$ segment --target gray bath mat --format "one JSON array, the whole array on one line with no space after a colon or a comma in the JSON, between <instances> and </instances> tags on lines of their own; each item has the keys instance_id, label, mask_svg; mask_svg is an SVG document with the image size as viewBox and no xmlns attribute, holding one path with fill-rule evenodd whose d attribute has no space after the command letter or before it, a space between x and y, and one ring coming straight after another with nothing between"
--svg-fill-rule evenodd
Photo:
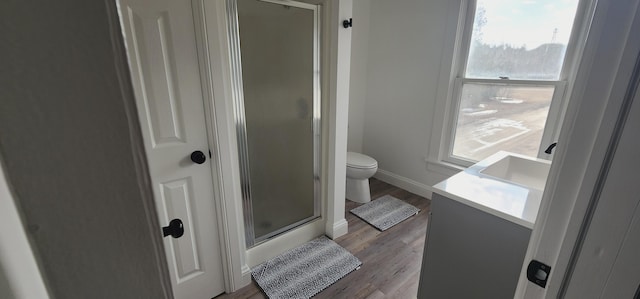
<instances>
[{"instance_id":1,"label":"gray bath mat","mask_svg":"<svg viewBox=\"0 0 640 299\"><path fill-rule=\"evenodd\" d=\"M322 236L286 252L257 266L252 269L252 275L255 280L269 298L310 298L359 267L362 263L358 259L341 246L326 237Z\"/></svg>"},{"instance_id":2,"label":"gray bath mat","mask_svg":"<svg viewBox=\"0 0 640 299\"><path fill-rule=\"evenodd\" d=\"M416 207L403 201L389 195L385 195L368 203L353 209L349 211L381 231L383 231L395 225L412 216L417 214L420 210Z\"/></svg>"}]
</instances>

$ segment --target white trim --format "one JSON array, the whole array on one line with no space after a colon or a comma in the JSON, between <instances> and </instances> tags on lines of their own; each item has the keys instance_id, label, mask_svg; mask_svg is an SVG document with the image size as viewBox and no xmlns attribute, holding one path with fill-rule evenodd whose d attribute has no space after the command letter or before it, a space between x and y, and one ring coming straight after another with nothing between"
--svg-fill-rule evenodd
<instances>
[{"instance_id":1,"label":"white trim","mask_svg":"<svg viewBox=\"0 0 640 299\"><path fill-rule=\"evenodd\" d=\"M242 264L237 265L237 260L242 260L242 257L238 257L238 252L242 247L236 234L242 231L231 225L236 214L232 201L234 192L226 192L228 187L225 187L225 176L222 169L224 164L221 155L223 149L220 143L221 138L216 115L216 101L215 90L213 81L217 74L212 71L212 61L210 45L207 41L210 34L214 35L207 25L207 21L214 21L218 19L207 14L205 0L196 0L194 4L194 15L198 46L197 45L202 77L203 95L209 147L211 152L211 167L214 189L217 220L220 237L220 247L222 254L225 289L228 293L234 291L250 282L242 273Z\"/></svg>"},{"instance_id":2,"label":"white trim","mask_svg":"<svg viewBox=\"0 0 640 299\"><path fill-rule=\"evenodd\" d=\"M465 4L466 4L464 19L460 21L463 26L462 31L458 31L461 33L461 44L458 46L461 46L458 59L460 60L458 65L458 69L454 70L458 78L463 78L467 67L471 44L473 27L475 20L475 16L477 5L477 0L467 0Z\"/></svg>"},{"instance_id":3,"label":"white trim","mask_svg":"<svg viewBox=\"0 0 640 299\"><path fill-rule=\"evenodd\" d=\"M472 28L475 14L476 0L461 0L458 7L458 19L455 28L455 39L451 38L445 42L445 49L453 53L451 59L451 68L441 67L436 110L444 113L436 113L431 133L431 143L428 161L432 163L443 162L465 166L469 166L475 162L453 156L453 143L455 136L456 123L460 102L460 95L463 83L479 83L483 82L510 85L555 86L554 93L545 124L545 127L539 148L538 158L550 158L544 152L545 147L557 138L561 122L566 110L569 93L566 92L566 86L573 86L572 82L566 82L574 79L577 69L575 54L581 56L584 44L584 36L589 28L584 28L588 18L580 14L588 11L592 0L583 0L578 5L570 39L568 43L559 80L508 80L469 78L464 77L466 67L470 49ZM447 25L447 34L453 34L453 22ZM448 62L450 57L445 57L443 62ZM453 44L453 51L450 51L451 44ZM443 86L447 86L446 94Z\"/></svg>"},{"instance_id":4,"label":"white trim","mask_svg":"<svg viewBox=\"0 0 640 299\"><path fill-rule=\"evenodd\" d=\"M457 127L456 124L458 116L458 112L460 109L461 100L461 95L463 84L459 77L457 77L448 82L452 89L451 96L449 99L448 110L443 111L447 122L444 124L443 139L442 137L443 143L439 155L440 161L464 167L467 167L475 163L473 161L465 159L462 157L453 156L454 141ZM463 57L463 62L467 59ZM465 68L464 64L461 68ZM468 54L468 51L464 52Z\"/></svg>"},{"instance_id":5,"label":"white trim","mask_svg":"<svg viewBox=\"0 0 640 299\"><path fill-rule=\"evenodd\" d=\"M204 32L207 42L205 48L207 68L210 72L208 76L208 101L206 111L209 126L208 130L214 137L209 140L212 152L212 160L216 162L217 193L218 199L215 206L220 207L218 211L221 234L221 248L225 257L225 285L227 293L236 291L251 282L250 272L247 276L246 252L242 214L239 167L235 129L233 125L233 110L232 103L227 99L231 99L231 86L229 42L227 34L227 23L226 4L224 0L203 0L204 10Z\"/></svg>"},{"instance_id":6,"label":"white trim","mask_svg":"<svg viewBox=\"0 0 640 299\"><path fill-rule=\"evenodd\" d=\"M327 221L325 230L327 234L335 238L341 236L342 231L336 231L335 228L340 228L345 218L346 160L348 123L350 67L351 47L351 28L341 28L339 20L350 19L352 11L352 0L326 0L323 9L325 21L325 27L323 32L324 40L323 71L323 89L326 94L323 115L326 121L323 130L323 138L326 138L326 171L324 175L326 182L326 211L324 215Z\"/></svg>"},{"instance_id":7,"label":"white trim","mask_svg":"<svg viewBox=\"0 0 640 299\"><path fill-rule=\"evenodd\" d=\"M452 102L448 100L454 96L454 87L451 83L458 76L457 73L460 68L461 47L465 18L469 0L460 0L458 1L448 1L449 5L447 15L453 15L457 13L458 18L449 18L445 28L445 35L446 39L443 45L443 54L437 87L435 110L441 113L435 113L432 122L431 140L427 157L428 163L439 164L443 161L443 153L446 151L445 146L448 142L448 137L450 117L447 112L455 109L451 107Z\"/></svg>"},{"instance_id":8,"label":"white trim","mask_svg":"<svg viewBox=\"0 0 640 299\"><path fill-rule=\"evenodd\" d=\"M448 177L452 176L465 169L465 167L460 166L456 164L453 164L441 161L439 162L434 162L427 160L425 160L427 166L427 170L430 171L441 174L442 175Z\"/></svg>"},{"instance_id":9,"label":"white trim","mask_svg":"<svg viewBox=\"0 0 640 299\"><path fill-rule=\"evenodd\" d=\"M545 123L543 133L538 151L537 157L540 158L550 160L554 156L544 153L547 147L557 140L558 130L561 126L562 121L561 117L565 114L562 109L566 109L567 103L569 100L567 96L567 89L568 81L558 81L555 87Z\"/></svg>"},{"instance_id":10,"label":"white trim","mask_svg":"<svg viewBox=\"0 0 640 299\"><path fill-rule=\"evenodd\" d=\"M289 0L258 0L258 1L270 3L280 5L294 7L305 9L310 9L315 11L317 9L317 5L310 4L302 2L300 2Z\"/></svg>"},{"instance_id":11,"label":"white trim","mask_svg":"<svg viewBox=\"0 0 640 299\"><path fill-rule=\"evenodd\" d=\"M249 264L246 264L241 267L241 273L242 281L246 281L246 284L244 285L247 285L251 283L252 276L251 275L251 268L247 265Z\"/></svg>"},{"instance_id":12,"label":"white trim","mask_svg":"<svg viewBox=\"0 0 640 299\"><path fill-rule=\"evenodd\" d=\"M16 199L5 176L5 168L1 160L0 163L0 208L0 240L0 279L6 279L8 284L9 289L0 289L0 297L22 299L37 298L48 299L49 295L35 256L31 246L16 203ZM4 284L4 281L0 281L0 284Z\"/></svg>"},{"instance_id":13,"label":"white trim","mask_svg":"<svg viewBox=\"0 0 640 299\"><path fill-rule=\"evenodd\" d=\"M378 169L378 170L374 177L380 180L410 192L421 196L426 198L431 199L433 190L433 187L427 185L410 179L391 172L386 170Z\"/></svg>"},{"instance_id":14,"label":"white trim","mask_svg":"<svg viewBox=\"0 0 640 299\"><path fill-rule=\"evenodd\" d=\"M490 79L472 78L468 78L460 77L455 79L456 81L460 80L462 83L477 84L497 85L514 86L553 86L558 87L563 85L566 81L558 80L529 80L519 79L515 80L509 79L505 80L501 79Z\"/></svg>"},{"instance_id":15,"label":"white trim","mask_svg":"<svg viewBox=\"0 0 640 299\"><path fill-rule=\"evenodd\" d=\"M328 237L335 240L335 239L348 233L348 223L345 218L334 223L331 231L327 231L326 234Z\"/></svg>"},{"instance_id":16,"label":"white trim","mask_svg":"<svg viewBox=\"0 0 640 299\"><path fill-rule=\"evenodd\" d=\"M544 152L546 148L551 142L546 140L553 140L555 135L555 131L559 126L559 118L562 113L559 109L566 106L565 102L569 100L565 98L567 82L554 80L512 80L490 79L466 78L455 78L452 85L454 86L454 95L451 99L456 99L452 104L450 111L447 111L448 117L448 122L446 126L451 133L446 135L445 151L442 154L440 161L465 167L469 167L477 162L466 158L454 155L453 150L456 130L457 128L456 124L461 102L461 94L464 84L489 85L495 86L500 85L511 87L521 87L525 86L542 87L554 87L553 94L550 101L550 105L545 123L545 127L536 158L549 159L549 155ZM528 132L527 130L520 133L495 142L499 143ZM480 150L484 148L481 147L475 150ZM551 126L547 129L547 125Z\"/></svg>"},{"instance_id":17,"label":"white trim","mask_svg":"<svg viewBox=\"0 0 640 299\"><path fill-rule=\"evenodd\" d=\"M578 74L579 65L583 55L590 30L591 23L598 0L584 0L579 2L578 7L576 12L576 16L582 16L582 18L574 20L574 29L570 37L569 43L566 50L564 63L570 63L571 69L562 68L560 79L567 82L563 99L558 108L558 115L553 115L550 117L555 117L552 130L547 130L543 136L541 142L543 144L550 144L554 141L559 139L563 123L576 81ZM550 125L549 123L544 126Z\"/></svg>"}]
</instances>

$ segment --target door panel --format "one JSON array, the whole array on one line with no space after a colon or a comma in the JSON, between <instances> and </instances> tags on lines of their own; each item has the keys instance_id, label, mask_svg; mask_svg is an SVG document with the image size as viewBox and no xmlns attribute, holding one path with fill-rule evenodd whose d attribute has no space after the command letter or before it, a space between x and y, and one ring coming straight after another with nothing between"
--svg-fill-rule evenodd
<instances>
[{"instance_id":1,"label":"door panel","mask_svg":"<svg viewBox=\"0 0 640 299\"><path fill-rule=\"evenodd\" d=\"M133 50L138 61L138 67L144 75L139 78L141 85L142 97L150 131L154 147L165 143L176 142L184 142L183 121L179 112L180 108L180 98L177 93L175 66L175 56L172 52L172 43L171 28L169 28L169 15L167 11L146 17L141 15L132 9L128 9L127 13L132 27Z\"/></svg>"},{"instance_id":2,"label":"door panel","mask_svg":"<svg viewBox=\"0 0 640 299\"><path fill-rule=\"evenodd\" d=\"M240 150L246 153L248 168L243 178L249 187L253 217L246 222L248 229L253 229L254 240L249 239L249 247L300 224L320 216L318 189L319 139L320 106L319 87L319 66L317 6L291 1L285 5L252 0L238 0L238 23L242 72L243 111L239 114L244 116L238 122L244 122L246 131L240 132L239 136L246 135L246 146L241 146Z\"/></svg>"},{"instance_id":3,"label":"door panel","mask_svg":"<svg viewBox=\"0 0 640 299\"><path fill-rule=\"evenodd\" d=\"M183 236L171 243L172 248L175 253L172 260L175 271L176 279L179 283L191 277L198 275L202 273L202 268L198 257L200 253L196 244L195 229L193 221L192 207L193 197L192 199L193 190L190 178L186 178L162 184L162 201L165 205L165 211L166 215L172 215L166 219L178 218L183 220L185 231Z\"/></svg>"},{"instance_id":4,"label":"door panel","mask_svg":"<svg viewBox=\"0 0 640 299\"><path fill-rule=\"evenodd\" d=\"M158 230L175 218L182 219L185 234L179 238L166 237L164 241L175 298L210 298L224 292L221 254L214 201L213 183L209 158L202 164L197 164L190 160L191 153L196 150L207 153L208 147L199 64L197 57L196 40L192 6L190 0L121 0L119 5L130 64L139 117L143 134L160 223Z\"/></svg>"}]
</instances>

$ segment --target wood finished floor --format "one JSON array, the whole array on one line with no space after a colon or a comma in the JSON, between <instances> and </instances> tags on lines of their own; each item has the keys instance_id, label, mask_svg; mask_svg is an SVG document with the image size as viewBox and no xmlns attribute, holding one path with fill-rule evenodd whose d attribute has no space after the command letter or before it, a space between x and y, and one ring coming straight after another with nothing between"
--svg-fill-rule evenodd
<instances>
[{"instance_id":1,"label":"wood finished floor","mask_svg":"<svg viewBox=\"0 0 640 299\"><path fill-rule=\"evenodd\" d=\"M416 298L421 263L427 225L427 220L430 208L430 200L424 198L376 179L372 178L370 182L371 194L373 199L388 194L405 201L419 208L420 213L383 232L379 231L348 211L360 205L347 200L345 212L349 227L349 232L335 241L360 259L363 263L360 269L351 273L318 294L313 298ZM267 298L253 280L251 284L233 293L220 295L215 299L238 298Z\"/></svg>"}]
</instances>

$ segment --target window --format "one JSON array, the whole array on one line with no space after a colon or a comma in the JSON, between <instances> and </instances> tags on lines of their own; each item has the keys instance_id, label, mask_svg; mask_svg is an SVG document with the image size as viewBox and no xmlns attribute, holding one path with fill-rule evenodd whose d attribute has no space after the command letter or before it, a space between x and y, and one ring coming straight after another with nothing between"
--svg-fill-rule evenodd
<instances>
[{"instance_id":1,"label":"window","mask_svg":"<svg viewBox=\"0 0 640 299\"><path fill-rule=\"evenodd\" d=\"M566 58L567 48L571 49L571 36L579 0L478 0L471 5L467 19L473 21L465 30L457 74L454 80L453 99L449 128L448 156L444 159L457 164L466 165L483 159L498 151L503 150L536 157L546 148L547 144L542 144L543 140L552 140L562 105L557 104L562 100L566 88L569 65Z\"/></svg>"}]
</instances>

